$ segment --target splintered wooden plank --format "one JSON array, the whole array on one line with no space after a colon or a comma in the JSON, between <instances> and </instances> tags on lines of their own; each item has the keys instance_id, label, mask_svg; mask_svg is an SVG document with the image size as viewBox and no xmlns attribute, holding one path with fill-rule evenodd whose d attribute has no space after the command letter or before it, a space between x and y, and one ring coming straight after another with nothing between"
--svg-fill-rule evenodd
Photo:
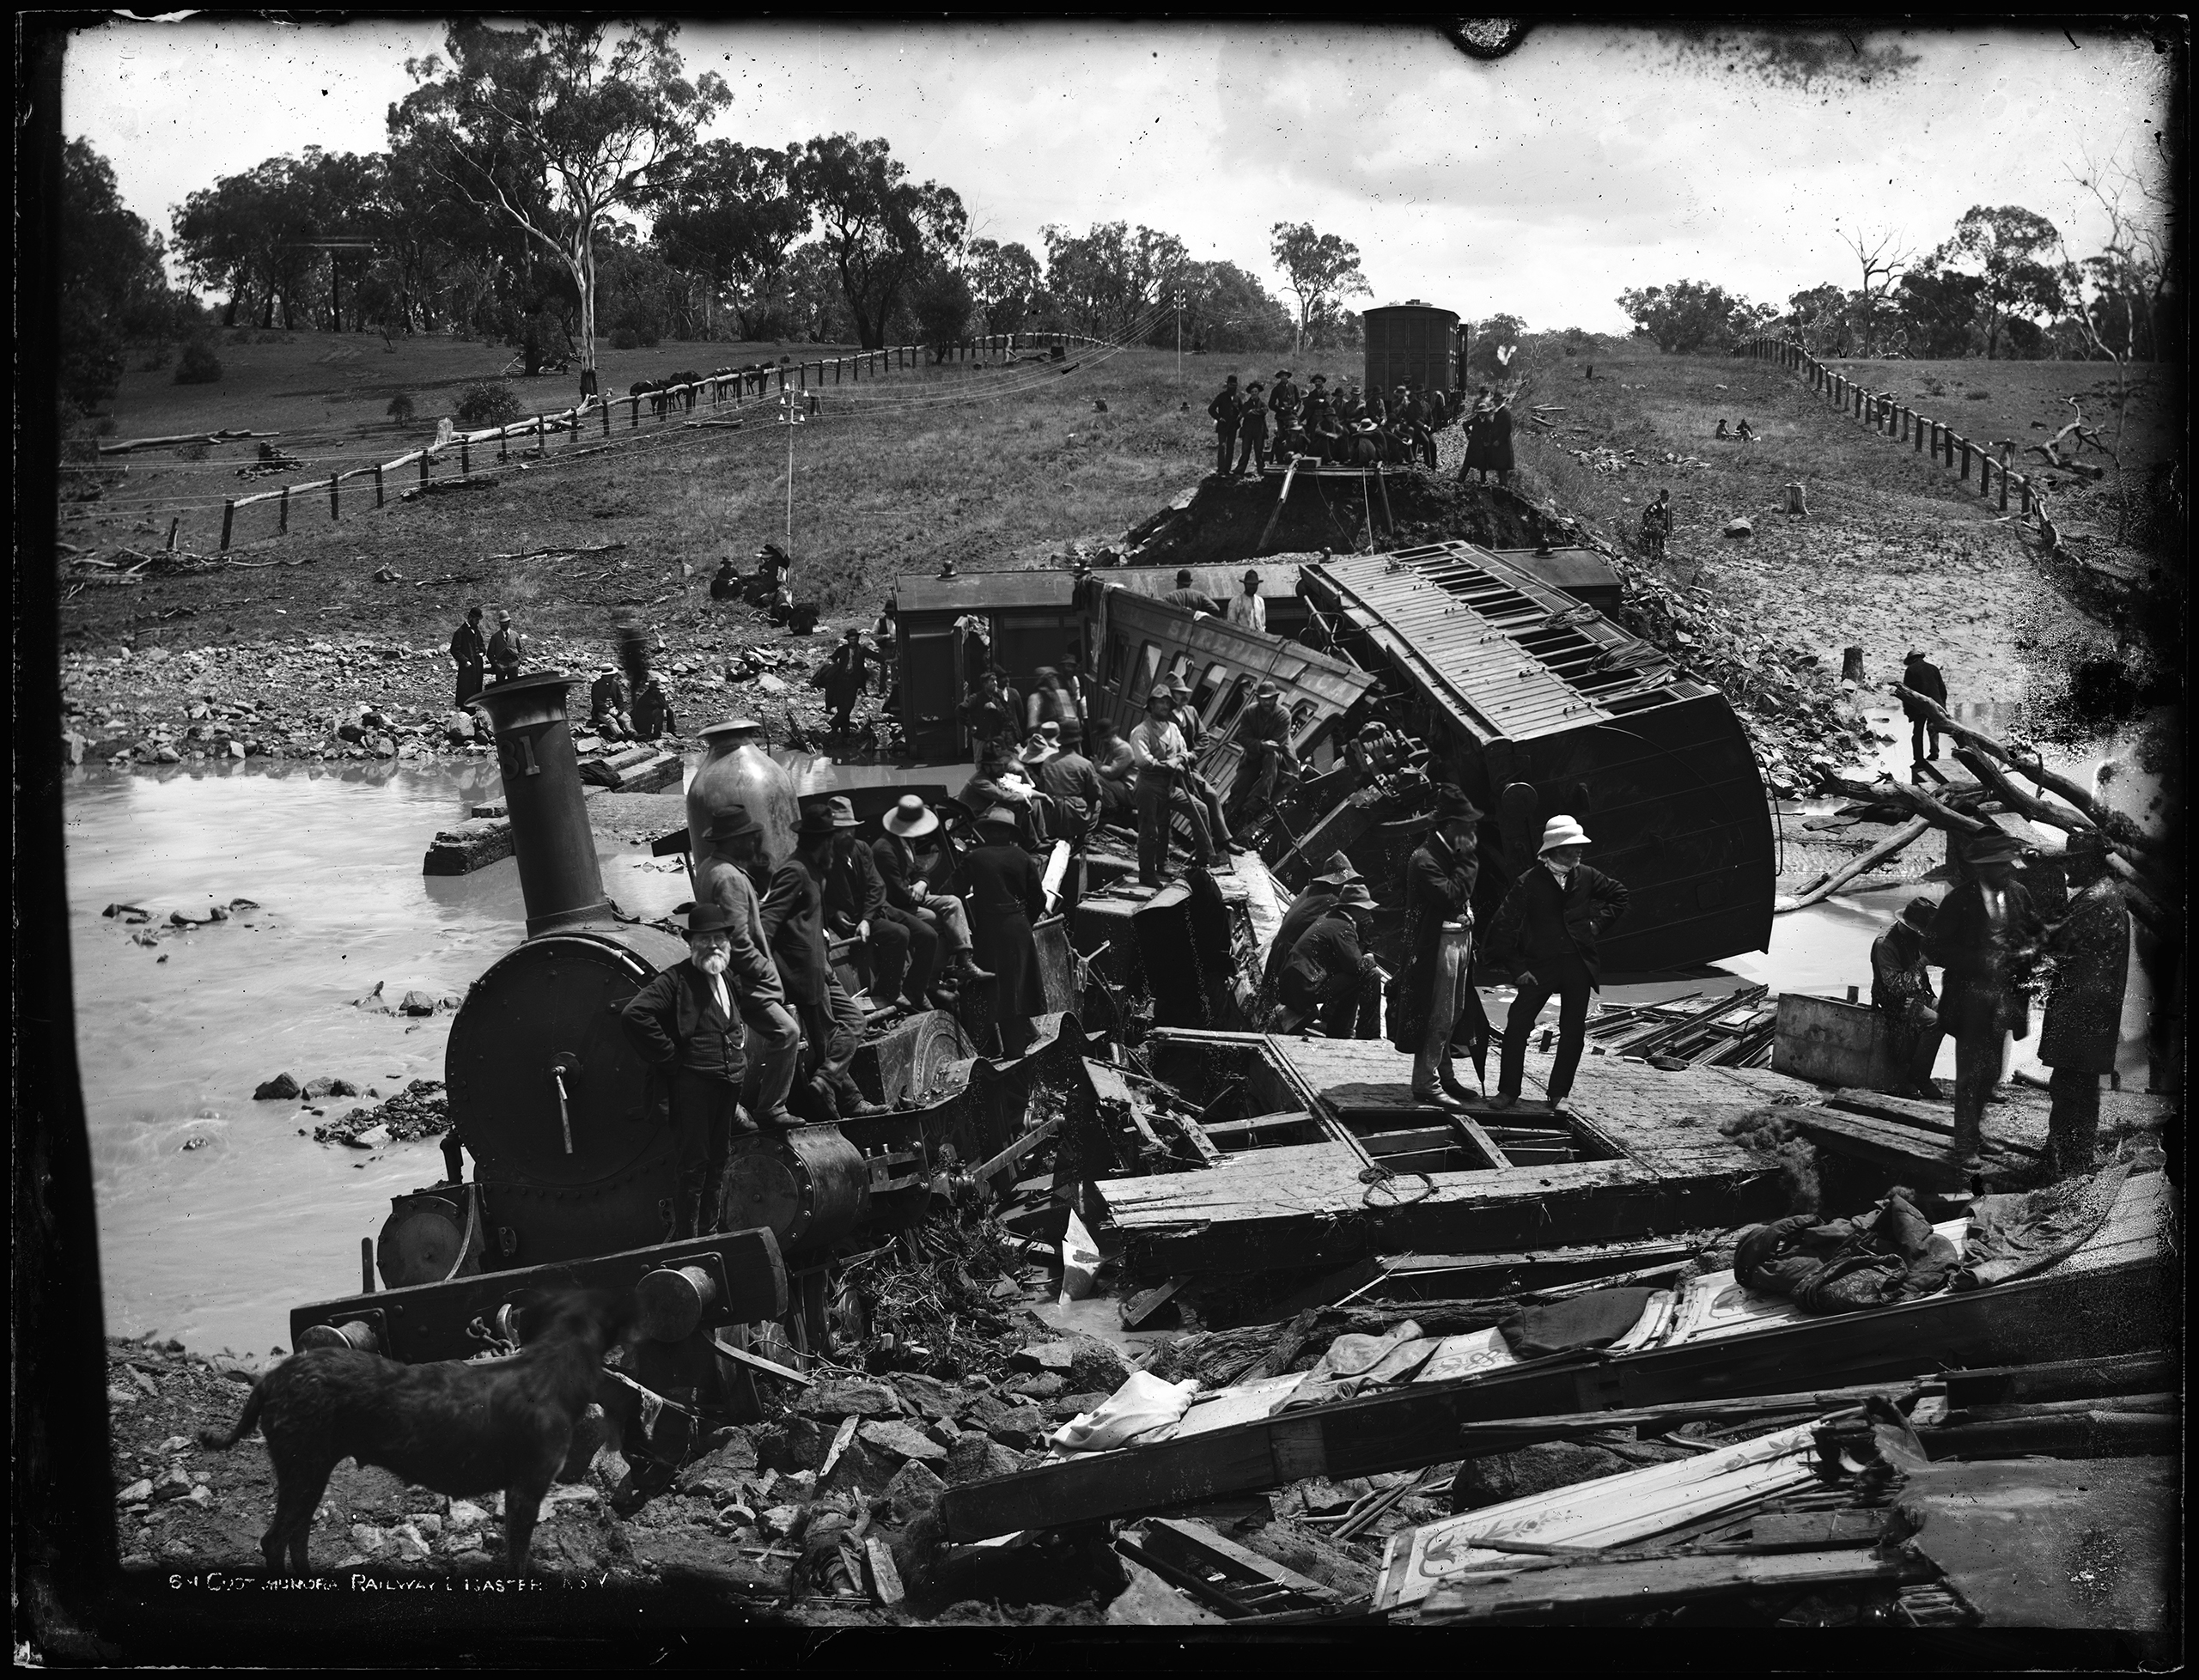
<instances>
[{"instance_id":1,"label":"splintered wooden plank","mask_svg":"<svg viewBox=\"0 0 2199 1680\"><path fill-rule=\"evenodd\" d=\"M1836 1586L1872 1584L1897 1586L1933 1579L1939 1572L1928 1561L1911 1556L1882 1557L1873 1552L1843 1549L1763 1556L1725 1554L1608 1562L1569 1562L1554 1567L1521 1570L1499 1578L1443 1582L1434 1587L1422 1606L1420 1620L1435 1625L1504 1619L1537 1622L1605 1608L1639 1609L1750 1592L1801 1592Z\"/></svg>"},{"instance_id":2,"label":"splintered wooden plank","mask_svg":"<svg viewBox=\"0 0 2199 1680\"><path fill-rule=\"evenodd\" d=\"M1529 1362L1451 1382L1411 1385L1349 1401L1257 1417L1208 1433L1063 1461L947 1488L940 1504L950 1541L962 1543L1024 1530L1168 1511L1205 1500L1258 1491L1315 1475L1335 1479L1422 1467L1461 1457L1462 1424L1548 1420L1533 1429L1508 1427L1494 1451L1578 1434L1589 1415L1623 1407L1676 1409L1696 1402L1791 1394L1806 1384L1818 1389L1910 1380L1917 1372L1952 1366L2099 1358L2165 1346L2182 1322L2178 1304L2163 1285L2164 1262L2156 1257L2101 1272L2061 1272L1867 1312L1837 1315L1630 1354L1575 1356Z\"/></svg>"},{"instance_id":3,"label":"splintered wooden plank","mask_svg":"<svg viewBox=\"0 0 2199 1680\"><path fill-rule=\"evenodd\" d=\"M1206 1524L1192 1519L1158 1519L1148 1526L1155 1536L1167 1536L1175 1543L1180 1555L1195 1555L1246 1579L1264 1582L1317 1602L1332 1602L1342 1596L1333 1589L1234 1543Z\"/></svg>"}]
</instances>

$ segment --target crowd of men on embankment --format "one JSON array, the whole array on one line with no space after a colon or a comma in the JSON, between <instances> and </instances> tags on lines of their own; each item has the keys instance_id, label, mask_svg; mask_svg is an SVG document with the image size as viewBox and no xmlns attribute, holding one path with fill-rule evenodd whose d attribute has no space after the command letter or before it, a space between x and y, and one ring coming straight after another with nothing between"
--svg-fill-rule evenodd
<instances>
[{"instance_id":1,"label":"crowd of men on embankment","mask_svg":"<svg viewBox=\"0 0 2199 1680\"><path fill-rule=\"evenodd\" d=\"M1315 374L1302 388L1286 368L1276 371L1272 384L1257 378L1242 386L1233 374L1207 407L1215 431L1216 476L1230 478L1295 460L1338 466L1437 466L1436 434L1456 423L1465 426L1466 450L1459 477L1475 472L1506 484L1514 467L1512 412L1508 397L1483 385L1471 399L1463 386L1448 391L1401 383L1386 393L1372 383L1364 387L1347 375L1332 386L1326 374Z\"/></svg>"}]
</instances>

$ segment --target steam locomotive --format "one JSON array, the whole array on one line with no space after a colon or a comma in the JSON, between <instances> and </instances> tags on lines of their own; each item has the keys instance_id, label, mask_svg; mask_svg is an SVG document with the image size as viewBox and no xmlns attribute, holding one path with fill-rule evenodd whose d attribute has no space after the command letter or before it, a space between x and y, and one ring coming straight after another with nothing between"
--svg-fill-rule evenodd
<instances>
[{"instance_id":1,"label":"steam locomotive","mask_svg":"<svg viewBox=\"0 0 2199 1680\"><path fill-rule=\"evenodd\" d=\"M453 1128L474 1162L472 1179L460 1178L455 1149L447 1180L399 1196L363 1266L359 1294L297 1306L290 1315L293 1347L351 1345L406 1362L466 1357L510 1345L513 1314L539 1294L570 1287L634 1290L648 1338L625 1376L674 1409L746 1409L748 1327L775 1319L800 1354L826 1344L825 1280L832 1246L866 1223L921 1215L942 1165L985 1160L1018 1136L1034 1081L1081 1073L1071 1021L1009 1064L978 1058L956 1017L934 1010L907 1018L859 1053L852 1072L886 1114L742 1140L728 1175L716 1233L670 1243L674 1153L658 1088L621 1026L621 1010L650 977L688 955L683 940L619 917L605 895L565 706L573 679L546 673L489 687L478 700L493 725L527 916L526 938L473 982L451 1026L445 1076ZM795 804L791 782L754 742L756 726L731 722L705 732L712 750L688 800L690 844L704 843L714 809L740 800L763 819L774 860L788 847Z\"/></svg>"}]
</instances>

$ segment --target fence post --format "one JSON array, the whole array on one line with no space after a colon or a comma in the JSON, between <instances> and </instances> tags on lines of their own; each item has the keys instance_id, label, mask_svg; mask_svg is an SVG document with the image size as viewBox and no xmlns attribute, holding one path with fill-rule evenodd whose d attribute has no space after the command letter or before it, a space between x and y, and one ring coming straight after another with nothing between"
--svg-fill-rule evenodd
<instances>
[{"instance_id":1,"label":"fence post","mask_svg":"<svg viewBox=\"0 0 2199 1680\"><path fill-rule=\"evenodd\" d=\"M601 429L603 436L607 439L611 435L612 425L610 418L610 402L606 400L601 405Z\"/></svg>"},{"instance_id":2,"label":"fence post","mask_svg":"<svg viewBox=\"0 0 2199 1680\"><path fill-rule=\"evenodd\" d=\"M2019 478L2021 513L2027 519L2033 513L2033 502L2031 483L2027 474Z\"/></svg>"},{"instance_id":3,"label":"fence post","mask_svg":"<svg viewBox=\"0 0 2199 1680\"><path fill-rule=\"evenodd\" d=\"M1961 482L1967 482L1970 475L1971 446L1966 438L1960 442L1960 467L1958 478Z\"/></svg>"},{"instance_id":4,"label":"fence post","mask_svg":"<svg viewBox=\"0 0 2199 1680\"><path fill-rule=\"evenodd\" d=\"M332 473L329 487L332 520L340 518L338 502L338 488L340 481L340 473Z\"/></svg>"},{"instance_id":5,"label":"fence post","mask_svg":"<svg viewBox=\"0 0 2199 1680\"><path fill-rule=\"evenodd\" d=\"M462 435L460 439L462 477L470 477L470 446L467 439Z\"/></svg>"},{"instance_id":6,"label":"fence post","mask_svg":"<svg viewBox=\"0 0 2199 1680\"><path fill-rule=\"evenodd\" d=\"M219 551L227 552L230 545L235 504L235 499L228 499L225 501Z\"/></svg>"},{"instance_id":7,"label":"fence post","mask_svg":"<svg viewBox=\"0 0 2199 1680\"><path fill-rule=\"evenodd\" d=\"M290 490L286 486L280 491L278 533L287 533Z\"/></svg>"},{"instance_id":8,"label":"fence post","mask_svg":"<svg viewBox=\"0 0 2199 1680\"><path fill-rule=\"evenodd\" d=\"M375 500L375 506L379 508L384 506L384 466L377 463L373 469Z\"/></svg>"},{"instance_id":9,"label":"fence post","mask_svg":"<svg viewBox=\"0 0 2199 1680\"><path fill-rule=\"evenodd\" d=\"M2010 466L2007 453L2004 451L2000 462L2000 486L1998 502L1999 509L2005 513L2008 504L2008 483Z\"/></svg>"},{"instance_id":10,"label":"fence post","mask_svg":"<svg viewBox=\"0 0 2199 1680\"><path fill-rule=\"evenodd\" d=\"M535 418L535 428L538 437L538 459L546 459L546 416L539 413Z\"/></svg>"},{"instance_id":11,"label":"fence post","mask_svg":"<svg viewBox=\"0 0 2199 1680\"><path fill-rule=\"evenodd\" d=\"M418 456L419 475L419 482L424 485L429 479L429 459L427 450L423 447Z\"/></svg>"}]
</instances>

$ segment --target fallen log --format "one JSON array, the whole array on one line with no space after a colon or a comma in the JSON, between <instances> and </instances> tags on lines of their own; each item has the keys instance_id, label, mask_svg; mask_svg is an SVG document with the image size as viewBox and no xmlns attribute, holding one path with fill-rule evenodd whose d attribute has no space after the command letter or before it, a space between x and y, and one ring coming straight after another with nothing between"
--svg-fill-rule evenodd
<instances>
[{"instance_id":1,"label":"fallen log","mask_svg":"<svg viewBox=\"0 0 2199 1680\"><path fill-rule=\"evenodd\" d=\"M1894 857L1933 826L1927 818L1917 816L1885 840L1816 886L1793 899L1775 903L1775 913L1785 913L1820 902L1869 869Z\"/></svg>"},{"instance_id":2,"label":"fallen log","mask_svg":"<svg viewBox=\"0 0 2199 1680\"><path fill-rule=\"evenodd\" d=\"M1995 789L2004 805L2019 815L2071 834L2084 831L2099 833L2105 840L2117 861L2123 864L2120 872L2135 884L2141 883L2136 866L2154 864L2158 859L2131 842L2095 825L2080 813L2050 804L2019 788L2009 776L1982 753L1971 748L1956 748L1956 758ZM2154 897L2171 897L2159 883L2141 882L2147 894L2147 909L2159 914Z\"/></svg>"},{"instance_id":3,"label":"fallen log","mask_svg":"<svg viewBox=\"0 0 2199 1680\"><path fill-rule=\"evenodd\" d=\"M486 557L493 561L517 561L538 557L568 557L624 550L628 545L624 540L594 545L557 545L511 554L493 554Z\"/></svg>"},{"instance_id":4,"label":"fallen log","mask_svg":"<svg viewBox=\"0 0 2199 1680\"><path fill-rule=\"evenodd\" d=\"M98 445L99 453L102 455L123 453L142 448L179 446L199 443L212 444L281 436L282 433L229 430L178 435L166 436L127 440Z\"/></svg>"},{"instance_id":5,"label":"fallen log","mask_svg":"<svg viewBox=\"0 0 2199 1680\"><path fill-rule=\"evenodd\" d=\"M496 481L492 476L472 477L432 480L403 491L399 499L407 502L428 496L447 495L495 486Z\"/></svg>"},{"instance_id":6,"label":"fallen log","mask_svg":"<svg viewBox=\"0 0 2199 1680\"><path fill-rule=\"evenodd\" d=\"M2134 847L2158 855L2165 852L2164 843L2144 835L2132 819L2100 804L2090 793L2076 782L2047 769L2036 755L2025 755L1982 732L1957 722L1940 704L1897 683L1891 691L1905 702L1916 703L1947 734L2010 766L2037 786L2056 794L2101 830Z\"/></svg>"}]
</instances>

